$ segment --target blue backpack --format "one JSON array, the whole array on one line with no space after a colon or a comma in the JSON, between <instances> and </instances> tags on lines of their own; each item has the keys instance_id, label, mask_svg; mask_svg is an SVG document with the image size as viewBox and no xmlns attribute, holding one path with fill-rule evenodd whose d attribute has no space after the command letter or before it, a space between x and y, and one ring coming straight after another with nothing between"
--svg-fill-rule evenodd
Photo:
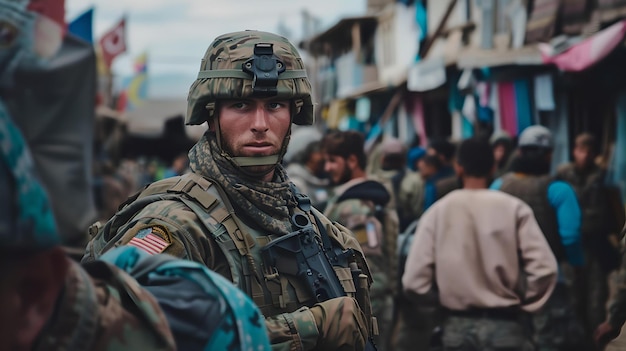
<instances>
[{"instance_id":1,"label":"blue backpack","mask_svg":"<svg viewBox=\"0 0 626 351\"><path fill-rule=\"evenodd\" d=\"M252 350L267 351L271 350L263 316L251 299L229 281L199 263L176 258L167 254L151 255L132 246L123 246L105 253L100 259L118 267L130 275L156 298L169 322L178 350Z\"/></svg>"}]
</instances>

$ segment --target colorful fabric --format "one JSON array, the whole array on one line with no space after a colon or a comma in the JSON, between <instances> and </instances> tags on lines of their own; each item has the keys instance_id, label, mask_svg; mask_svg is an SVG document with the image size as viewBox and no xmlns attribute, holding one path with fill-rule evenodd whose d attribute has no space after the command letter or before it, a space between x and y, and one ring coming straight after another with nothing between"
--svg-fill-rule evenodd
<instances>
[{"instance_id":1,"label":"colorful fabric","mask_svg":"<svg viewBox=\"0 0 626 351\"><path fill-rule=\"evenodd\" d=\"M523 131L527 127L533 124L532 107L532 102L530 96L529 81L525 80L515 80L514 85L516 102L517 126L517 131Z\"/></svg>"},{"instance_id":2,"label":"colorful fabric","mask_svg":"<svg viewBox=\"0 0 626 351\"><path fill-rule=\"evenodd\" d=\"M590 37L582 42L575 45L558 55L552 56L552 49L549 44L540 44L539 48L544 63L550 63L554 64L560 69L564 71L571 71L575 72L584 70L594 65L604 58L616 48L623 41L626 30L626 20L622 20Z\"/></svg>"},{"instance_id":3,"label":"colorful fabric","mask_svg":"<svg viewBox=\"0 0 626 351\"><path fill-rule=\"evenodd\" d=\"M60 242L54 217L46 192L35 176L36 173L31 155L27 145L20 131L12 121L3 103L0 100L0 149L1 155L0 160L8 169L15 183L17 206L17 224L10 230L0 232L0 241L3 247L20 248L42 248L54 246ZM11 197L4 193L5 201L11 201ZM6 222L13 223L14 218L8 218ZM2 222L6 221L2 217Z\"/></svg>"},{"instance_id":4,"label":"colorful fabric","mask_svg":"<svg viewBox=\"0 0 626 351\"><path fill-rule=\"evenodd\" d=\"M498 103L500 111L501 121L501 129L512 135L518 135L517 117L515 95L515 88L513 82L500 82L498 85Z\"/></svg>"},{"instance_id":5,"label":"colorful fabric","mask_svg":"<svg viewBox=\"0 0 626 351\"><path fill-rule=\"evenodd\" d=\"M187 340L182 340L183 335L187 338L198 335L204 336L197 341L202 343L203 350L213 350L224 349L245 351L249 350L270 351L270 346L262 315L250 298L223 277L199 263L187 260L177 259L171 256L152 258L146 253L136 248L126 246L108 252L100 259L115 265L142 283L143 287L155 296L167 315L179 349L189 349L181 347ZM195 292L195 295L165 295L160 287L166 279L172 284L179 280L189 284L186 290ZM197 316L191 311L186 311L193 301L184 301L187 296L201 301L199 305L193 305L194 309L200 307L203 315L205 311L215 311L218 315L202 316L198 315L200 322L194 318L177 318L177 312ZM153 268L146 270L141 268L148 266ZM190 333L189 330L198 330Z\"/></svg>"}]
</instances>

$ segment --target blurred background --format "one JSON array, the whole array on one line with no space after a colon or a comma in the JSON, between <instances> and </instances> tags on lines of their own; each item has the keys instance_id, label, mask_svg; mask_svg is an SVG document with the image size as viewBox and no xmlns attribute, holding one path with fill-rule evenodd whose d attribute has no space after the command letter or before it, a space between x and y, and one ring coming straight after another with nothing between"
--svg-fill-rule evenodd
<instances>
[{"instance_id":1,"label":"blurred background","mask_svg":"<svg viewBox=\"0 0 626 351\"><path fill-rule=\"evenodd\" d=\"M66 232L83 230L93 218L107 219L128 195L149 182L185 171L186 152L205 130L206 126L186 127L183 122L188 89L196 77L201 57L212 40L219 34L246 29L264 30L283 34L299 47L314 88L316 126L321 133L329 129L356 129L366 134L368 150L387 136L397 138L410 147L425 146L436 137L457 141L476 135L515 138L528 125L541 124L550 128L557 139L553 160L555 166L569 161L574 136L582 132L592 132L601 142L601 153L597 161L607 170L608 182L626 190L626 45L626 0L295 0L235 1L159 0L65 0L66 34L63 47L46 72L21 72L15 101L39 101L15 114L38 116L40 123L19 122L33 146L37 163L45 163L45 137L55 133L81 158L91 174L80 174L80 167L69 170L77 180L68 182L67 172L57 177L64 180L65 189L81 189L76 184L93 189L93 206L81 206L86 216ZM58 186L51 175L47 187Z\"/></svg>"}]
</instances>

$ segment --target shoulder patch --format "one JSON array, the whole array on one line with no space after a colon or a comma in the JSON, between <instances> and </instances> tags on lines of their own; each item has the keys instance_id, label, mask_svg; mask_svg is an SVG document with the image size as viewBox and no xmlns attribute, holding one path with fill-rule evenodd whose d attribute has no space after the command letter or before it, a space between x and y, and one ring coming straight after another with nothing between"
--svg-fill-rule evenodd
<instances>
[{"instance_id":1,"label":"shoulder patch","mask_svg":"<svg viewBox=\"0 0 626 351\"><path fill-rule=\"evenodd\" d=\"M136 247L153 255L161 253L172 244L172 240L171 235L165 226L155 225L151 225L139 230L136 234L127 244L128 245Z\"/></svg>"}]
</instances>

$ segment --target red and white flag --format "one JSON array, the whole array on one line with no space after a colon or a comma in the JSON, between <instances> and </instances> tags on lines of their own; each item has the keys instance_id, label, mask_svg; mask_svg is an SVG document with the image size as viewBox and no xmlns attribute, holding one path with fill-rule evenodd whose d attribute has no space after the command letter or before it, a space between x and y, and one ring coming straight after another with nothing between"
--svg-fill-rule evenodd
<instances>
[{"instance_id":1,"label":"red and white flag","mask_svg":"<svg viewBox=\"0 0 626 351\"><path fill-rule=\"evenodd\" d=\"M122 18L113 28L103 35L99 41L102 57L108 69L109 67L110 69L113 59L120 54L126 51L126 36L125 29L126 19Z\"/></svg>"}]
</instances>

